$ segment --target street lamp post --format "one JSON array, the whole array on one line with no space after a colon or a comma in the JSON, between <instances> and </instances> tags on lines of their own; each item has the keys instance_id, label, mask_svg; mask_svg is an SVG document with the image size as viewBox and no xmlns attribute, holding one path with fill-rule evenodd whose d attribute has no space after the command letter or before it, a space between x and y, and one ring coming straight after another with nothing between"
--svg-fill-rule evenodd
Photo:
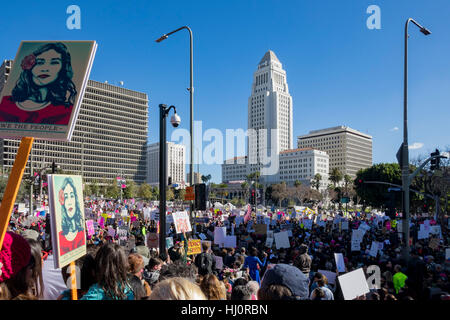
<instances>
[{"instance_id":1,"label":"street lamp post","mask_svg":"<svg viewBox=\"0 0 450 320\"><path fill-rule=\"evenodd\" d=\"M194 169L193 164L194 160L193 151L194 146L193 131L193 95L194 91L193 84L193 37L192 30L187 26L183 26L162 36L155 41L158 43L166 39L171 35L183 29L187 29L189 31L190 39L190 88L187 89L190 93L190 170L189 168L190 176L189 183L191 187L194 185ZM191 205L191 216L192 218L193 206L193 202Z\"/></svg>"},{"instance_id":2,"label":"street lamp post","mask_svg":"<svg viewBox=\"0 0 450 320\"><path fill-rule=\"evenodd\" d=\"M405 27L404 42L405 51L404 49L404 120L402 152L402 178L403 200L404 207L403 208L403 217L402 215L403 225L404 240L405 242L403 256L407 262L409 259L410 248L409 239L410 228L409 223L410 219L409 204L409 189L410 185L409 172L409 158L408 141L407 118L407 99L408 77L407 79L408 71L408 27L410 22L416 25L424 35L429 35L431 32L411 18L406 21Z\"/></svg>"},{"instance_id":3,"label":"street lamp post","mask_svg":"<svg viewBox=\"0 0 450 320\"><path fill-rule=\"evenodd\" d=\"M159 229L159 250L160 254L166 252L166 242L165 238L166 234L166 195L167 175L167 157L166 150L167 152L166 139L166 118L169 113L170 109L174 108L174 114L172 117L171 122L174 127L178 126L181 120L176 113L176 109L175 106L170 106L168 109L166 104L160 104L160 132L159 155L159 191L160 195L159 200L159 220L160 224Z\"/></svg>"}]
</instances>

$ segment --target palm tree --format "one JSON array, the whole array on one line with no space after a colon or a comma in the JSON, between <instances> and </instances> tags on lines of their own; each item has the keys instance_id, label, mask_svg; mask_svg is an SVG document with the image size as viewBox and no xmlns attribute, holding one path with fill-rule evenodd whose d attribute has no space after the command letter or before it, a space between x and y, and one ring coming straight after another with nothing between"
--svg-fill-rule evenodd
<instances>
[{"instance_id":1,"label":"palm tree","mask_svg":"<svg viewBox=\"0 0 450 320\"><path fill-rule=\"evenodd\" d=\"M313 182L313 186L317 189L315 190L319 190L320 186L320 181L322 180L322 176L318 173L314 176Z\"/></svg>"},{"instance_id":2,"label":"palm tree","mask_svg":"<svg viewBox=\"0 0 450 320\"><path fill-rule=\"evenodd\" d=\"M329 177L330 181L332 181L334 185L335 188L343 178L343 176L339 169L337 168L333 168Z\"/></svg>"}]
</instances>

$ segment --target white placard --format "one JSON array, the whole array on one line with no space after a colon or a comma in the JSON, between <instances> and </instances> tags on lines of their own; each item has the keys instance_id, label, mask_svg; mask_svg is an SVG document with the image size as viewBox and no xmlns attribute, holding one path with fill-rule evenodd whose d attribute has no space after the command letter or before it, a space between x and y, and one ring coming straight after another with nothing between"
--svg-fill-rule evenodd
<instances>
[{"instance_id":1,"label":"white placard","mask_svg":"<svg viewBox=\"0 0 450 320\"><path fill-rule=\"evenodd\" d=\"M361 249L360 245L360 241L358 240L352 240L351 243L351 251L360 251Z\"/></svg>"},{"instance_id":2,"label":"white placard","mask_svg":"<svg viewBox=\"0 0 450 320\"><path fill-rule=\"evenodd\" d=\"M201 234L200 232L199 237L201 240L206 240L207 237L202 233Z\"/></svg>"},{"instance_id":3,"label":"white placard","mask_svg":"<svg viewBox=\"0 0 450 320\"><path fill-rule=\"evenodd\" d=\"M357 230L353 230L352 235L352 241L357 240L360 242L363 240L364 234L365 232L363 230L359 230L359 229Z\"/></svg>"},{"instance_id":4,"label":"white placard","mask_svg":"<svg viewBox=\"0 0 450 320\"><path fill-rule=\"evenodd\" d=\"M378 242L374 241L373 240L370 251L369 252L369 256L376 257L377 257L378 249Z\"/></svg>"},{"instance_id":5,"label":"white placard","mask_svg":"<svg viewBox=\"0 0 450 320\"><path fill-rule=\"evenodd\" d=\"M352 300L359 297L364 295L370 292L370 290L362 268L356 270L345 274L338 277L339 283L345 300Z\"/></svg>"},{"instance_id":6,"label":"white placard","mask_svg":"<svg viewBox=\"0 0 450 320\"><path fill-rule=\"evenodd\" d=\"M272 248L274 239L272 238L268 238L267 237L265 246L269 248Z\"/></svg>"},{"instance_id":7,"label":"white placard","mask_svg":"<svg viewBox=\"0 0 450 320\"><path fill-rule=\"evenodd\" d=\"M285 248L290 248L288 233L287 231L283 231L283 232L274 233L274 238L276 246L276 249Z\"/></svg>"},{"instance_id":8,"label":"white placard","mask_svg":"<svg viewBox=\"0 0 450 320\"><path fill-rule=\"evenodd\" d=\"M342 230L348 230L349 227L348 222L349 221L343 221L341 227Z\"/></svg>"},{"instance_id":9,"label":"white placard","mask_svg":"<svg viewBox=\"0 0 450 320\"><path fill-rule=\"evenodd\" d=\"M445 253L446 260L449 260L450 258L450 248L446 248L446 255Z\"/></svg>"},{"instance_id":10,"label":"white placard","mask_svg":"<svg viewBox=\"0 0 450 320\"><path fill-rule=\"evenodd\" d=\"M335 284L336 277L336 273L330 271L324 270L318 270L318 272L324 275L327 279L329 284Z\"/></svg>"},{"instance_id":11,"label":"white placard","mask_svg":"<svg viewBox=\"0 0 450 320\"><path fill-rule=\"evenodd\" d=\"M216 264L216 269L222 270L223 268L223 258L220 256L214 256Z\"/></svg>"},{"instance_id":12,"label":"white placard","mask_svg":"<svg viewBox=\"0 0 450 320\"><path fill-rule=\"evenodd\" d=\"M214 244L222 244L225 242L226 234L226 227L215 227L214 234Z\"/></svg>"},{"instance_id":13,"label":"white placard","mask_svg":"<svg viewBox=\"0 0 450 320\"><path fill-rule=\"evenodd\" d=\"M224 247L227 248L236 248L236 236L225 236L224 243Z\"/></svg>"},{"instance_id":14,"label":"white placard","mask_svg":"<svg viewBox=\"0 0 450 320\"><path fill-rule=\"evenodd\" d=\"M344 258L342 254L343 253L334 253L335 260L338 272L345 272L345 265Z\"/></svg>"}]
</instances>

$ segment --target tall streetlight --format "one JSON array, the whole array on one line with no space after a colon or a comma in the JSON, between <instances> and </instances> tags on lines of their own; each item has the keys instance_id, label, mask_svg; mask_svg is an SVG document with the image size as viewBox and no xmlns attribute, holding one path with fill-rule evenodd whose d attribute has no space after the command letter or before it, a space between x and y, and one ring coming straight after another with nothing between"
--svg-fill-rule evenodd
<instances>
[{"instance_id":1,"label":"tall streetlight","mask_svg":"<svg viewBox=\"0 0 450 320\"><path fill-rule=\"evenodd\" d=\"M160 132L159 155L159 190L160 194L159 201L159 219L160 223L159 242L159 247L160 253L164 253L166 249L166 238L165 240L166 232L166 187L168 183L167 178L167 159L166 148L167 150L166 141L166 118L173 107L174 111L174 115L171 118L171 123L173 127L178 127L181 121L180 117L176 113L176 107L171 105L168 109L166 104L160 104Z\"/></svg>"},{"instance_id":2,"label":"tall streetlight","mask_svg":"<svg viewBox=\"0 0 450 320\"><path fill-rule=\"evenodd\" d=\"M431 32L411 18L406 21L405 27L404 42L405 49L404 56L404 123L403 138L401 162L402 172L403 205L404 203L403 214L403 222L402 224L405 242L403 255L408 262L409 258L410 250L409 238L410 228L409 223L410 219L409 204L410 179L409 178L409 157L408 142L407 119L407 83L408 63L407 65L408 57L408 27L410 22L416 25L424 35L429 35Z\"/></svg>"},{"instance_id":3,"label":"tall streetlight","mask_svg":"<svg viewBox=\"0 0 450 320\"><path fill-rule=\"evenodd\" d=\"M177 29L162 36L155 41L159 43L160 42L168 38L172 34L177 32L183 29L187 29L189 31L190 39L190 88L187 89L190 93L190 177L189 182L192 187L194 183L193 171L194 173L193 162L193 150L194 146L193 141L193 95L194 91L193 84L193 38L191 29L187 26L184 26Z\"/></svg>"}]
</instances>

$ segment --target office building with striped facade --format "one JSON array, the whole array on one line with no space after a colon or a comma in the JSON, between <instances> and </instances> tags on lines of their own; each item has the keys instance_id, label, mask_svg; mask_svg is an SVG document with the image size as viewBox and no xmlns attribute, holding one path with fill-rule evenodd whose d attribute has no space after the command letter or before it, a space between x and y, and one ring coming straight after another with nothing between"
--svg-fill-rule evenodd
<instances>
[{"instance_id":1,"label":"office building with striped facade","mask_svg":"<svg viewBox=\"0 0 450 320\"><path fill-rule=\"evenodd\" d=\"M346 126L337 126L330 128L310 131L309 134L303 135L298 137L298 148L314 148L326 152L329 156L329 172L331 173L334 168L338 168L343 175L347 174L354 179L358 170L372 166L372 136L363 133Z\"/></svg>"}]
</instances>

